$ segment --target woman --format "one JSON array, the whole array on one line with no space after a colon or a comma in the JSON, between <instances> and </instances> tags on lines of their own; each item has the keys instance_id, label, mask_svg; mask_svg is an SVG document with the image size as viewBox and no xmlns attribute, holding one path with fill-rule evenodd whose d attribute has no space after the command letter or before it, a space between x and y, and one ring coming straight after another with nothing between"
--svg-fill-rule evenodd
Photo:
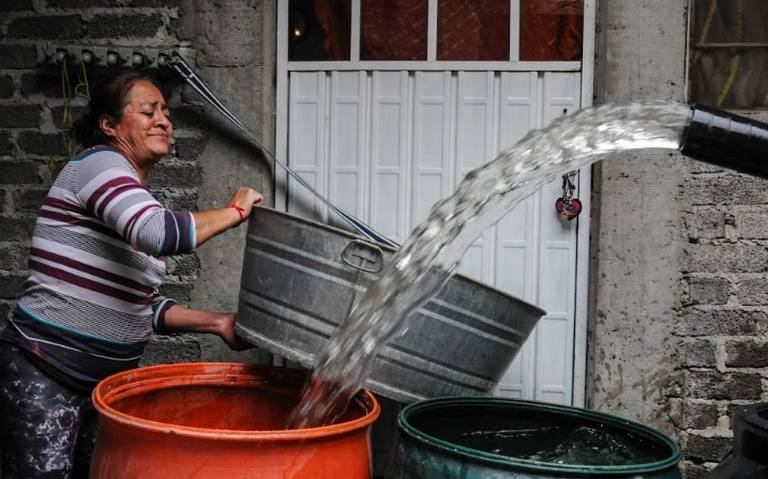
<instances>
[{"instance_id":1,"label":"woman","mask_svg":"<svg viewBox=\"0 0 768 479\"><path fill-rule=\"evenodd\" d=\"M64 166L44 200L35 226L29 260L29 277L9 325L0 336L0 425L2 432L2 474L4 478L86 477L96 417L90 402L90 392L99 379L136 366L152 332L209 332L218 335L231 347L236 347L234 315L191 310L157 293L165 273L164 256L189 253L214 236L245 221L254 205L263 202L261 193L246 187L238 188L225 208L194 213L166 210L145 188L153 166L168 154L173 128L165 99L155 82L137 72L120 73L94 89L88 111L75 128L78 139L87 149Z\"/></svg>"}]
</instances>

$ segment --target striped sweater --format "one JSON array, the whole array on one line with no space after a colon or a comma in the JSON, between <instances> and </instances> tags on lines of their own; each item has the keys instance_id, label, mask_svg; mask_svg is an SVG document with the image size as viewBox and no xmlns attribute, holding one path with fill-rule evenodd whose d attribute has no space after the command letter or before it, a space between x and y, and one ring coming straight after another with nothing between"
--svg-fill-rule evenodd
<instances>
[{"instance_id":1,"label":"striped sweater","mask_svg":"<svg viewBox=\"0 0 768 479\"><path fill-rule=\"evenodd\" d=\"M90 385L110 374L137 366L152 330L161 330L165 311L176 302L157 293L165 274L164 256L191 252L196 244L194 218L188 211L173 212L163 207L140 182L137 174L125 157L114 149L101 146L86 150L68 163L58 176L44 200L34 229L29 260L29 276L12 318L1 338L20 346L49 368L80 385Z\"/></svg>"}]
</instances>

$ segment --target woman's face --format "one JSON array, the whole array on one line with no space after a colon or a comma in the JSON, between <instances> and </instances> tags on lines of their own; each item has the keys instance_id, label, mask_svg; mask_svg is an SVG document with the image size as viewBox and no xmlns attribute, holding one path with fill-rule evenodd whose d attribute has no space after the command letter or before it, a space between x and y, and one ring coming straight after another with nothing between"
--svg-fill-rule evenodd
<instances>
[{"instance_id":1,"label":"woman's face","mask_svg":"<svg viewBox=\"0 0 768 479\"><path fill-rule=\"evenodd\" d=\"M151 165L169 153L171 136L173 132L173 128L170 118L169 109L161 92L151 83L140 79L130 89L121 119L116 125L112 125L111 131L105 131L113 140L114 145L131 159L141 166Z\"/></svg>"}]
</instances>

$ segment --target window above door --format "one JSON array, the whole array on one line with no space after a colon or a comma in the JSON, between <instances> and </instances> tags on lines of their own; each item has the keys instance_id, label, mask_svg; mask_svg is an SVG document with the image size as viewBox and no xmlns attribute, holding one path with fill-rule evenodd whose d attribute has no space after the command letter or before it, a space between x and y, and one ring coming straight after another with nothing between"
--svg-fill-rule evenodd
<instances>
[{"instance_id":1,"label":"window above door","mask_svg":"<svg viewBox=\"0 0 768 479\"><path fill-rule=\"evenodd\" d=\"M287 36L288 70L401 70L406 69L429 70L580 70L584 40L584 0L290 0L279 5L287 11L280 17L287 19L287 28L281 29Z\"/></svg>"}]
</instances>

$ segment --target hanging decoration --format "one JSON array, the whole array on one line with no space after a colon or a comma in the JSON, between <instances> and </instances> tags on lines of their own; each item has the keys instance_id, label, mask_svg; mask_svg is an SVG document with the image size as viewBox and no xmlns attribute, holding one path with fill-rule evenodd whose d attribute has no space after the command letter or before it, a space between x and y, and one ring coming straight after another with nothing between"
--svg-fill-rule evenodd
<instances>
[{"instance_id":1,"label":"hanging decoration","mask_svg":"<svg viewBox=\"0 0 768 479\"><path fill-rule=\"evenodd\" d=\"M48 166L50 179L53 180L64 166L76 153L76 143L73 137L72 129L74 124L72 109L72 103L75 98L82 98L87 102L90 98L90 91L85 64L81 58L79 61L79 66L77 82L73 87L70 78L66 54L62 59L61 64L61 80L62 96L63 100L61 124L62 140L64 151L63 155L53 155L49 157Z\"/></svg>"},{"instance_id":2,"label":"hanging decoration","mask_svg":"<svg viewBox=\"0 0 768 479\"><path fill-rule=\"evenodd\" d=\"M570 221L577 217L582 212L582 202L577 198L573 196L576 188L574 179L578 176L578 171L574 170L562 176L563 184L562 182L563 195L556 200L555 207L557 213L560 219L564 221Z\"/></svg>"}]
</instances>

